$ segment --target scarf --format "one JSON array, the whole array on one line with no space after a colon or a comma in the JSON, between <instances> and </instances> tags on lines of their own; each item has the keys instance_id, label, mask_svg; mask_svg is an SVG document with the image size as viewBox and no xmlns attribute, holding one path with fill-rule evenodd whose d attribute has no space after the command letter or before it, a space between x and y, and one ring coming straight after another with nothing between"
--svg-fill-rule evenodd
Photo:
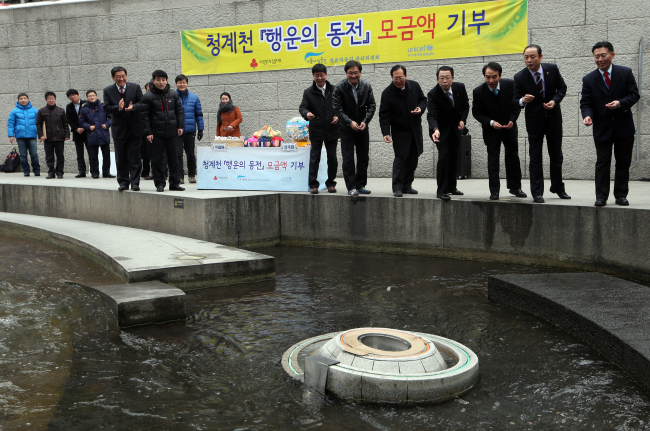
<instances>
[{"instance_id":1,"label":"scarf","mask_svg":"<svg viewBox=\"0 0 650 431\"><path fill-rule=\"evenodd\" d=\"M224 111L225 112L229 113L233 111L235 107L232 102L231 100L226 103L220 102L219 104L218 111L219 115L218 118L218 124L222 123L221 115Z\"/></svg>"}]
</instances>

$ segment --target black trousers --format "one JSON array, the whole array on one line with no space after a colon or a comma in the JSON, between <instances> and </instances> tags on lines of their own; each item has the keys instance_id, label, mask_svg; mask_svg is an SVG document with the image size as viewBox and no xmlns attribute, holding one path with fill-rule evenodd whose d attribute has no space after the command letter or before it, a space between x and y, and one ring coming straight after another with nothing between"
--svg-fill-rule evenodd
<instances>
[{"instance_id":1,"label":"black trousers","mask_svg":"<svg viewBox=\"0 0 650 431\"><path fill-rule=\"evenodd\" d=\"M150 148L151 144L146 137L147 136L142 136L141 147L142 169L142 174L141 172L142 177L146 177L150 175L151 169L151 165Z\"/></svg>"},{"instance_id":2,"label":"black trousers","mask_svg":"<svg viewBox=\"0 0 650 431\"><path fill-rule=\"evenodd\" d=\"M142 169L142 163L140 151L141 147L141 137L130 134L123 140L114 139L115 156L117 172L117 180L118 184L126 186L131 185L139 185L140 181L140 176Z\"/></svg>"},{"instance_id":3,"label":"black trousers","mask_svg":"<svg viewBox=\"0 0 650 431\"><path fill-rule=\"evenodd\" d=\"M87 148L89 156L90 172L93 177L99 177L99 165L98 154L101 149L102 155L102 175L105 177L110 174L110 144L104 144L102 145L88 145Z\"/></svg>"},{"instance_id":4,"label":"black trousers","mask_svg":"<svg viewBox=\"0 0 650 431\"><path fill-rule=\"evenodd\" d=\"M518 143L516 133L503 133L507 131L499 131L499 138L494 137L487 139L483 138L487 151L487 164L489 180L489 188L491 194L498 194L500 190L500 181L499 177L500 165L500 155L501 143L503 143L505 156L506 181L508 190L517 190L521 189L521 182L522 176L518 151Z\"/></svg>"},{"instance_id":5,"label":"black trousers","mask_svg":"<svg viewBox=\"0 0 650 431\"><path fill-rule=\"evenodd\" d=\"M85 138L85 134L83 134L84 139L80 141L74 141L77 159L78 171L81 175L86 173L86 166L84 152L84 146L85 146L90 157L90 153L87 142Z\"/></svg>"},{"instance_id":6,"label":"black trousers","mask_svg":"<svg viewBox=\"0 0 650 431\"><path fill-rule=\"evenodd\" d=\"M415 171L418 165L418 149L414 137L411 137L409 152L407 157L401 157L396 155L393 162L392 181L392 186L393 192L407 190L411 188Z\"/></svg>"},{"instance_id":7,"label":"black trousers","mask_svg":"<svg viewBox=\"0 0 650 431\"><path fill-rule=\"evenodd\" d=\"M309 171L309 188L318 188L320 184L317 180L318 172L320 163L323 143L326 149L328 169L327 168L328 178L324 184L328 187L336 187L336 182L335 180L338 167L338 163L336 150L338 141L336 140L331 141L313 140L311 143Z\"/></svg>"},{"instance_id":8,"label":"black trousers","mask_svg":"<svg viewBox=\"0 0 650 431\"><path fill-rule=\"evenodd\" d=\"M354 131L348 127L341 127L341 145L343 176L348 190L363 188L367 183L367 172L369 161L369 134L367 126L364 131ZM356 151L356 170L355 167L355 149Z\"/></svg>"},{"instance_id":9,"label":"black trousers","mask_svg":"<svg viewBox=\"0 0 650 431\"><path fill-rule=\"evenodd\" d=\"M451 132L445 141L436 143L438 151L437 174L437 194L447 194L457 189L457 179L456 177L460 142L455 133Z\"/></svg>"},{"instance_id":10,"label":"black trousers","mask_svg":"<svg viewBox=\"0 0 650 431\"><path fill-rule=\"evenodd\" d=\"M539 196L543 196L544 190L544 178L542 158L543 150L543 139L546 135L547 146L550 163L551 193L559 193L565 191L565 186L562 180L562 166L563 162L562 143L562 137L563 133L562 128L552 129L546 124L546 133L538 135L528 134L529 146L529 169L531 192L534 197Z\"/></svg>"},{"instance_id":11,"label":"black trousers","mask_svg":"<svg viewBox=\"0 0 650 431\"><path fill-rule=\"evenodd\" d=\"M183 149L185 152L187 159L188 177L196 177L197 172L195 150L195 133L184 133L178 141L179 145L178 152L178 157L179 177L184 178L185 173L183 167L184 167L183 160Z\"/></svg>"},{"instance_id":12,"label":"black trousers","mask_svg":"<svg viewBox=\"0 0 650 431\"><path fill-rule=\"evenodd\" d=\"M166 149L168 157L166 157L168 166L169 178L169 183L170 187L177 187L180 183L177 152L178 142L181 138L177 136L168 138L154 136L151 148L151 154L152 168L154 179L155 187L165 187L166 181L163 166L165 159L164 153Z\"/></svg>"},{"instance_id":13,"label":"black trousers","mask_svg":"<svg viewBox=\"0 0 650 431\"><path fill-rule=\"evenodd\" d=\"M52 174L63 175L64 171L64 141L56 141L44 140L44 146L46 159L46 163L48 167L48 174Z\"/></svg>"},{"instance_id":14,"label":"black trousers","mask_svg":"<svg viewBox=\"0 0 650 431\"><path fill-rule=\"evenodd\" d=\"M615 166L614 195L615 198L626 198L629 191L629 169L631 164L634 141L634 135L620 139L614 132L612 138L606 141L595 141L597 155L597 159L595 169L595 180L596 198L607 200L610 190L610 176L612 152L613 146L616 162Z\"/></svg>"}]
</instances>

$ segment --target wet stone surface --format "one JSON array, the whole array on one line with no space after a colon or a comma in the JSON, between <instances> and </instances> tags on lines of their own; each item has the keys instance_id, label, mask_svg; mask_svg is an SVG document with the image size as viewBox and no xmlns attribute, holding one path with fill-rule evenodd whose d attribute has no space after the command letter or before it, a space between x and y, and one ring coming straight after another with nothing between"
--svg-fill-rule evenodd
<instances>
[{"instance_id":1,"label":"wet stone surface","mask_svg":"<svg viewBox=\"0 0 650 431\"><path fill-rule=\"evenodd\" d=\"M277 280L190 292L187 297L187 322L119 331L108 309L92 294L62 282L66 279L114 282L97 267L75 255L28 241L0 237L3 255L0 277L0 430L161 430L239 429L244 430L308 429L331 430L402 430L425 429L464 430L528 430L647 429L650 416L650 396L589 348L536 318L487 301L487 276L496 274L558 272L552 269L397 255L280 247L255 250L276 257ZM315 394L287 376L279 363L283 352L295 342L325 333L367 326L383 327L437 334L464 343L481 358L480 379L476 387L458 400L435 406L402 408L345 403Z\"/></svg>"}]
</instances>

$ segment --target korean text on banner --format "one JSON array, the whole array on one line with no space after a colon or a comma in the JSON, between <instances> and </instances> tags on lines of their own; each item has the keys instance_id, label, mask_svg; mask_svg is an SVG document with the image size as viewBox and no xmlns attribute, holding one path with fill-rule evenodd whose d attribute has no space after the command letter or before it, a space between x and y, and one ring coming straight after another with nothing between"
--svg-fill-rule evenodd
<instances>
[{"instance_id":1,"label":"korean text on banner","mask_svg":"<svg viewBox=\"0 0 650 431\"><path fill-rule=\"evenodd\" d=\"M527 0L499 0L485 2L317 18L196 30L181 31L182 55L182 72L187 75L213 74L303 68L309 68L318 62L328 66L341 65L352 59L365 63L391 63L411 61L518 53L522 52L527 42Z\"/></svg>"}]
</instances>

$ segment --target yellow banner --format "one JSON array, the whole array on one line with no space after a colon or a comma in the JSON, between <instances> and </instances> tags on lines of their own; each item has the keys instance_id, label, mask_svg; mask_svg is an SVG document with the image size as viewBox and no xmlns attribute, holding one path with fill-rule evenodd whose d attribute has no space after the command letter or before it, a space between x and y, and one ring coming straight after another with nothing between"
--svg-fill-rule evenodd
<instances>
[{"instance_id":1,"label":"yellow banner","mask_svg":"<svg viewBox=\"0 0 650 431\"><path fill-rule=\"evenodd\" d=\"M345 64L349 59L367 63L393 63L423 60L521 53L527 44L527 0L500 0L486 2L370 13L196 30L181 31L183 74L196 75L306 68L318 63L330 66Z\"/></svg>"}]
</instances>

